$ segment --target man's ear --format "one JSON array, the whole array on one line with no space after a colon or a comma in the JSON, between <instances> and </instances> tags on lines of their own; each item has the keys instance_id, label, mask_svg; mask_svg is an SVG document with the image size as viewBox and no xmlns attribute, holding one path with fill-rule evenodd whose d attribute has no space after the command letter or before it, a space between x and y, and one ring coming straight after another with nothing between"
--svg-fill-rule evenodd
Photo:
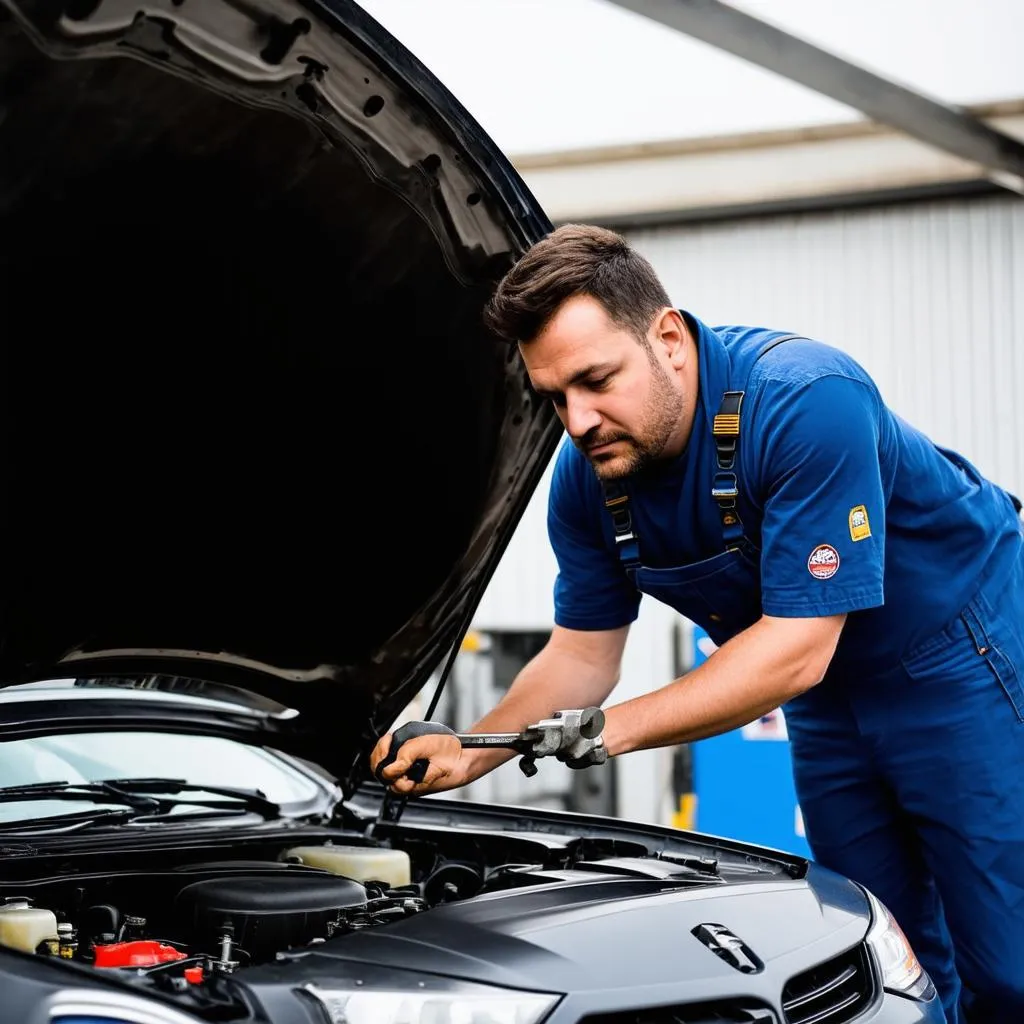
<instances>
[{"instance_id":1,"label":"man's ear","mask_svg":"<svg viewBox=\"0 0 1024 1024\"><path fill-rule=\"evenodd\" d=\"M652 327L652 342L661 347L675 369L681 369L686 362L688 355L688 332L685 322L678 310L667 307L655 318Z\"/></svg>"}]
</instances>

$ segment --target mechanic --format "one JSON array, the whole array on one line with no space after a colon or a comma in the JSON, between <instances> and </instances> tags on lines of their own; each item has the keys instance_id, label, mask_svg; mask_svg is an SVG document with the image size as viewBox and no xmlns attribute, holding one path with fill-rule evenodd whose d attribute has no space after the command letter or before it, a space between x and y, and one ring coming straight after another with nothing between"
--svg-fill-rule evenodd
<instances>
[{"instance_id":1,"label":"mechanic","mask_svg":"<svg viewBox=\"0 0 1024 1024\"><path fill-rule=\"evenodd\" d=\"M791 742L797 793L815 860L867 885L892 911L940 992L949 1021L1024 1021L1024 532L1018 502L958 455L937 446L887 408L873 380L851 357L822 343L773 330L733 326L712 328L673 306L650 264L613 231L567 224L534 245L502 279L486 310L489 325L517 346L536 392L552 400L569 437L556 455L547 523L558 566L552 636L496 707L472 731L515 731L556 709L602 704L618 680L626 635L644 593L664 602L706 630L719 648L703 665L658 690L607 708L604 740L609 755L694 741L730 730L784 705ZM396 793L416 795L467 785L511 756L510 751L463 750L451 736L427 735L405 742L385 776ZM417 757L431 761L422 784L401 777ZM389 748L389 733L371 755L374 768Z\"/></svg>"}]
</instances>

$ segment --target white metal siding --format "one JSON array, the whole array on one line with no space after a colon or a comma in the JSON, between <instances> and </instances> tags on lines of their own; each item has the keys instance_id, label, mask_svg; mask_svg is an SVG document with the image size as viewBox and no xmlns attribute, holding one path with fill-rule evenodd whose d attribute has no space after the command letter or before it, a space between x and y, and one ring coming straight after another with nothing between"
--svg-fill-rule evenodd
<instances>
[{"instance_id":1,"label":"white metal siding","mask_svg":"<svg viewBox=\"0 0 1024 1024\"><path fill-rule=\"evenodd\" d=\"M546 521L548 493L553 459L529 504L477 610L474 622L474 629L541 631L551 628L553 613L553 585L557 570L555 559L548 543Z\"/></svg>"}]
</instances>

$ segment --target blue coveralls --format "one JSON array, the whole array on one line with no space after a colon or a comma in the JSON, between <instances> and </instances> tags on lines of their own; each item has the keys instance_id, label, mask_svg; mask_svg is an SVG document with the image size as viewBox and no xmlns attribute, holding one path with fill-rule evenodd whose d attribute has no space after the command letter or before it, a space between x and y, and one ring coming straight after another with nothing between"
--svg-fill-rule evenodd
<instances>
[{"instance_id":1,"label":"blue coveralls","mask_svg":"<svg viewBox=\"0 0 1024 1024\"><path fill-rule=\"evenodd\" d=\"M642 592L667 603L722 644L762 616L803 617L849 614L835 654L823 683L786 705L797 793L815 860L868 886L894 913L943 998L948 1021L1024 1022L1024 527L1009 494L982 477L964 458L937 446L887 408L871 378L850 356L821 343L758 328L710 328L684 313L698 344L700 395L693 431L684 454L633 476L606 495L584 456L568 441L557 454L547 523L559 570L555 588L555 621L568 629L615 629L635 620Z\"/></svg>"}]
</instances>

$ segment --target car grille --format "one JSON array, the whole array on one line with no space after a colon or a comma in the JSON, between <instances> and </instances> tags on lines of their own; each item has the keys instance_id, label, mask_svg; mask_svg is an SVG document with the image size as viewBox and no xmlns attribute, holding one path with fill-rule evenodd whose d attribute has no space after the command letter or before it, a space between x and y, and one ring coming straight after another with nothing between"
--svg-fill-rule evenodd
<instances>
[{"instance_id":1,"label":"car grille","mask_svg":"<svg viewBox=\"0 0 1024 1024\"><path fill-rule=\"evenodd\" d=\"M792 978L783 989L783 1007L787 1024L845 1024L852 1021L871 1004L874 994L874 981L865 946L861 945Z\"/></svg>"},{"instance_id":2,"label":"car grille","mask_svg":"<svg viewBox=\"0 0 1024 1024\"><path fill-rule=\"evenodd\" d=\"M578 1024L777 1024L777 1017L768 1006L751 1003L747 1000L735 1001L718 1001L710 1003L674 1005L586 1016Z\"/></svg>"}]
</instances>

